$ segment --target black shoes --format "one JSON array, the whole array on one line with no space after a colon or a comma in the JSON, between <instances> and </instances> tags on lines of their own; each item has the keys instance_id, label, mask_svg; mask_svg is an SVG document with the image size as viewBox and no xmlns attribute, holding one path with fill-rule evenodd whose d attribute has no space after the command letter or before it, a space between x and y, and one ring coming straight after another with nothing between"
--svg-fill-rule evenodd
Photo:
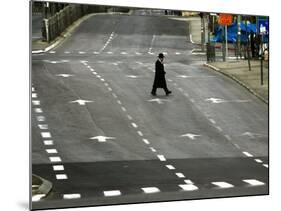
<instances>
[{"instance_id":1,"label":"black shoes","mask_svg":"<svg viewBox=\"0 0 281 211\"><path fill-rule=\"evenodd\" d=\"M171 91L167 91L166 94L167 96L173 92Z\"/></svg>"}]
</instances>

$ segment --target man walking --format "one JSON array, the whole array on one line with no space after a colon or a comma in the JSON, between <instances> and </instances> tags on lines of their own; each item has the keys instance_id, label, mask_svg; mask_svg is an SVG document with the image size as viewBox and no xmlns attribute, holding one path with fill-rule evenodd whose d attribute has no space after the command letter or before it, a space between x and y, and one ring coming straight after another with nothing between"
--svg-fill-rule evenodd
<instances>
[{"instance_id":1,"label":"man walking","mask_svg":"<svg viewBox=\"0 0 281 211\"><path fill-rule=\"evenodd\" d=\"M155 63L155 76L153 86L151 93L154 96L156 96L156 92L157 88L163 88L167 96L168 95L172 93L170 90L168 90L165 77L166 72L164 71L164 67L163 60L164 62L164 57L163 53L161 53L158 55L158 59Z\"/></svg>"}]
</instances>

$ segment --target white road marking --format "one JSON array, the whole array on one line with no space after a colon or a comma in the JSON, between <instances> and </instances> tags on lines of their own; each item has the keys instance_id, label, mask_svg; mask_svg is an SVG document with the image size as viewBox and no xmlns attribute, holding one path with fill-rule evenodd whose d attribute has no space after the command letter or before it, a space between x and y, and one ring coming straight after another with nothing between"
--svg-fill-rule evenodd
<instances>
[{"instance_id":1,"label":"white road marking","mask_svg":"<svg viewBox=\"0 0 281 211\"><path fill-rule=\"evenodd\" d=\"M221 188L230 188L235 187L231 184L226 182L213 182L211 183Z\"/></svg>"},{"instance_id":2,"label":"white road marking","mask_svg":"<svg viewBox=\"0 0 281 211\"><path fill-rule=\"evenodd\" d=\"M198 190L198 187L192 184L183 184L178 186L181 188L185 191L191 191Z\"/></svg>"},{"instance_id":3,"label":"white road marking","mask_svg":"<svg viewBox=\"0 0 281 211\"><path fill-rule=\"evenodd\" d=\"M258 186L266 184L258 180L254 179L247 179L243 180L243 181L253 186Z\"/></svg>"},{"instance_id":4,"label":"white road marking","mask_svg":"<svg viewBox=\"0 0 281 211\"><path fill-rule=\"evenodd\" d=\"M106 53L108 54L112 54L114 53L110 51L108 52Z\"/></svg>"},{"instance_id":5,"label":"white road marking","mask_svg":"<svg viewBox=\"0 0 281 211\"><path fill-rule=\"evenodd\" d=\"M221 127L217 126L216 127L221 133L223 131Z\"/></svg>"},{"instance_id":6,"label":"white road marking","mask_svg":"<svg viewBox=\"0 0 281 211\"><path fill-rule=\"evenodd\" d=\"M166 157L165 159L164 155L157 155L157 157L158 157L160 161L166 161Z\"/></svg>"},{"instance_id":7,"label":"white road marking","mask_svg":"<svg viewBox=\"0 0 281 211\"><path fill-rule=\"evenodd\" d=\"M65 54L69 54L71 52L67 51L64 51Z\"/></svg>"},{"instance_id":8,"label":"white road marking","mask_svg":"<svg viewBox=\"0 0 281 211\"><path fill-rule=\"evenodd\" d=\"M50 51L49 53L53 54L57 52L55 51Z\"/></svg>"},{"instance_id":9,"label":"white road marking","mask_svg":"<svg viewBox=\"0 0 281 211\"><path fill-rule=\"evenodd\" d=\"M56 174L56 178L57 180L61 180L68 179L67 175L65 174Z\"/></svg>"},{"instance_id":10,"label":"white road marking","mask_svg":"<svg viewBox=\"0 0 281 211\"><path fill-rule=\"evenodd\" d=\"M46 124L38 124L38 127L43 130L48 129L48 125Z\"/></svg>"},{"instance_id":11,"label":"white road marking","mask_svg":"<svg viewBox=\"0 0 281 211\"><path fill-rule=\"evenodd\" d=\"M114 93L111 94L114 96L112 97L117 98L117 95Z\"/></svg>"},{"instance_id":12,"label":"white road marking","mask_svg":"<svg viewBox=\"0 0 281 211\"><path fill-rule=\"evenodd\" d=\"M78 103L80 105L85 105L86 103L90 103L94 101L91 101L79 99L77 100L68 102L71 103Z\"/></svg>"},{"instance_id":13,"label":"white road marking","mask_svg":"<svg viewBox=\"0 0 281 211\"><path fill-rule=\"evenodd\" d=\"M259 163L263 163L263 161L259 159L255 159L256 162Z\"/></svg>"},{"instance_id":14,"label":"white road marking","mask_svg":"<svg viewBox=\"0 0 281 211\"><path fill-rule=\"evenodd\" d=\"M150 147L150 150L153 152L158 152L152 147Z\"/></svg>"},{"instance_id":15,"label":"white road marking","mask_svg":"<svg viewBox=\"0 0 281 211\"><path fill-rule=\"evenodd\" d=\"M155 99L148 100L148 102L157 102L159 104L163 104L164 101L169 101L171 100L157 98L153 98Z\"/></svg>"},{"instance_id":16,"label":"white road marking","mask_svg":"<svg viewBox=\"0 0 281 211\"><path fill-rule=\"evenodd\" d=\"M170 170L175 170L175 167L171 165L166 165L166 167Z\"/></svg>"},{"instance_id":17,"label":"white road marking","mask_svg":"<svg viewBox=\"0 0 281 211\"><path fill-rule=\"evenodd\" d=\"M49 132L41 132L42 139L43 138L51 138L51 133Z\"/></svg>"},{"instance_id":18,"label":"white road marking","mask_svg":"<svg viewBox=\"0 0 281 211\"><path fill-rule=\"evenodd\" d=\"M32 92L36 91L35 90L33 86L32 88Z\"/></svg>"},{"instance_id":19,"label":"white road marking","mask_svg":"<svg viewBox=\"0 0 281 211\"><path fill-rule=\"evenodd\" d=\"M33 105L40 105L40 101L38 100L34 100L32 101Z\"/></svg>"},{"instance_id":20,"label":"white road marking","mask_svg":"<svg viewBox=\"0 0 281 211\"><path fill-rule=\"evenodd\" d=\"M50 161L53 162L61 162L62 161L60 157L49 157Z\"/></svg>"},{"instance_id":21,"label":"white road marking","mask_svg":"<svg viewBox=\"0 0 281 211\"><path fill-rule=\"evenodd\" d=\"M97 72L91 72L95 75L97 75Z\"/></svg>"},{"instance_id":22,"label":"white road marking","mask_svg":"<svg viewBox=\"0 0 281 211\"><path fill-rule=\"evenodd\" d=\"M138 78L140 76L132 75L126 75L126 77L134 79Z\"/></svg>"},{"instance_id":23,"label":"white road marking","mask_svg":"<svg viewBox=\"0 0 281 211\"><path fill-rule=\"evenodd\" d=\"M53 145L54 144L52 140L47 140L43 141L44 143L44 145Z\"/></svg>"},{"instance_id":24,"label":"white road marking","mask_svg":"<svg viewBox=\"0 0 281 211\"><path fill-rule=\"evenodd\" d=\"M109 84L108 83L104 83L105 86L109 86Z\"/></svg>"},{"instance_id":25,"label":"white road marking","mask_svg":"<svg viewBox=\"0 0 281 211\"><path fill-rule=\"evenodd\" d=\"M92 53L94 54L100 54L100 53L96 51L94 52Z\"/></svg>"},{"instance_id":26,"label":"white road marking","mask_svg":"<svg viewBox=\"0 0 281 211\"><path fill-rule=\"evenodd\" d=\"M145 193L147 194L160 192L160 190L156 187L144 187L146 188L141 188L144 192Z\"/></svg>"},{"instance_id":27,"label":"white road marking","mask_svg":"<svg viewBox=\"0 0 281 211\"><path fill-rule=\"evenodd\" d=\"M63 199L77 199L81 198L81 194L64 194L63 197Z\"/></svg>"},{"instance_id":28,"label":"white road marking","mask_svg":"<svg viewBox=\"0 0 281 211\"><path fill-rule=\"evenodd\" d=\"M264 135L261 134L249 132L246 132L241 135L242 136L248 136L253 139L254 138L258 137L262 137Z\"/></svg>"},{"instance_id":29,"label":"white road marking","mask_svg":"<svg viewBox=\"0 0 281 211\"><path fill-rule=\"evenodd\" d=\"M34 109L35 113L43 113L43 110L40 108L36 108Z\"/></svg>"},{"instance_id":30,"label":"white road marking","mask_svg":"<svg viewBox=\"0 0 281 211\"><path fill-rule=\"evenodd\" d=\"M122 106L121 108L125 113L127 111L125 107Z\"/></svg>"},{"instance_id":31,"label":"white road marking","mask_svg":"<svg viewBox=\"0 0 281 211\"><path fill-rule=\"evenodd\" d=\"M111 91L112 91L112 88L108 87L108 90Z\"/></svg>"},{"instance_id":32,"label":"white road marking","mask_svg":"<svg viewBox=\"0 0 281 211\"><path fill-rule=\"evenodd\" d=\"M181 88L179 88L177 89L181 92L185 91Z\"/></svg>"},{"instance_id":33,"label":"white road marking","mask_svg":"<svg viewBox=\"0 0 281 211\"><path fill-rule=\"evenodd\" d=\"M103 82L106 80L102 78L100 80Z\"/></svg>"},{"instance_id":34,"label":"white road marking","mask_svg":"<svg viewBox=\"0 0 281 211\"><path fill-rule=\"evenodd\" d=\"M180 55L182 53L178 52L175 52L176 55Z\"/></svg>"},{"instance_id":35,"label":"white road marking","mask_svg":"<svg viewBox=\"0 0 281 211\"><path fill-rule=\"evenodd\" d=\"M239 145L238 144L234 144L236 148L241 149Z\"/></svg>"},{"instance_id":36,"label":"white road marking","mask_svg":"<svg viewBox=\"0 0 281 211\"><path fill-rule=\"evenodd\" d=\"M36 93L32 93L32 98L37 98L37 94Z\"/></svg>"},{"instance_id":37,"label":"white road marking","mask_svg":"<svg viewBox=\"0 0 281 211\"><path fill-rule=\"evenodd\" d=\"M137 55L142 55L142 53L136 52L134 53Z\"/></svg>"},{"instance_id":38,"label":"white road marking","mask_svg":"<svg viewBox=\"0 0 281 211\"><path fill-rule=\"evenodd\" d=\"M33 196L32 197L32 202L36 202L41 200L42 198L46 196L46 194L37 194Z\"/></svg>"},{"instance_id":39,"label":"white road marking","mask_svg":"<svg viewBox=\"0 0 281 211\"><path fill-rule=\"evenodd\" d=\"M267 164L263 164L264 167L268 168L270 166Z\"/></svg>"},{"instance_id":40,"label":"white road marking","mask_svg":"<svg viewBox=\"0 0 281 211\"><path fill-rule=\"evenodd\" d=\"M225 135L226 139L230 141L231 141L231 137L229 135Z\"/></svg>"},{"instance_id":41,"label":"white road marking","mask_svg":"<svg viewBox=\"0 0 281 211\"><path fill-rule=\"evenodd\" d=\"M115 137L111 137L101 136L97 136L89 138L93 140L98 140L98 142L106 142L106 140L110 140L117 139Z\"/></svg>"},{"instance_id":42,"label":"white road marking","mask_svg":"<svg viewBox=\"0 0 281 211\"><path fill-rule=\"evenodd\" d=\"M191 180L188 179L183 181L187 184L194 184Z\"/></svg>"},{"instance_id":43,"label":"white road marking","mask_svg":"<svg viewBox=\"0 0 281 211\"><path fill-rule=\"evenodd\" d=\"M77 53L81 54L85 54L85 52L84 51L80 51Z\"/></svg>"},{"instance_id":44,"label":"white road marking","mask_svg":"<svg viewBox=\"0 0 281 211\"><path fill-rule=\"evenodd\" d=\"M122 104L120 100L117 100L117 102L119 105L123 105Z\"/></svg>"},{"instance_id":45,"label":"white road marking","mask_svg":"<svg viewBox=\"0 0 281 211\"><path fill-rule=\"evenodd\" d=\"M184 93L185 96L188 97L189 97L189 94L188 93Z\"/></svg>"},{"instance_id":46,"label":"white road marking","mask_svg":"<svg viewBox=\"0 0 281 211\"><path fill-rule=\"evenodd\" d=\"M190 100L193 104L195 101L194 99L190 99Z\"/></svg>"},{"instance_id":47,"label":"white road marking","mask_svg":"<svg viewBox=\"0 0 281 211\"><path fill-rule=\"evenodd\" d=\"M145 144L149 145L151 143L146 139L142 139Z\"/></svg>"},{"instance_id":48,"label":"white road marking","mask_svg":"<svg viewBox=\"0 0 281 211\"><path fill-rule=\"evenodd\" d=\"M140 131L137 131L138 135L142 137L143 135L144 134Z\"/></svg>"},{"instance_id":49,"label":"white road marking","mask_svg":"<svg viewBox=\"0 0 281 211\"><path fill-rule=\"evenodd\" d=\"M193 140L195 140L195 138L201 136L201 135L194 134L189 133L185 134L184 134L179 137L187 137Z\"/></svg>"},{"instance_id":50,"label":"white road marking","mask_svg":"<svg viewBox=\"0 0 281 211\"><path fill-rule=\"evenodd\" d=\"M135 128L138 128L138 125L137 124L133 122L133 123L130 124Z\"/></svg>"},{"instance_id":51,"label":"white road marking","mask_svg":"<svg viewBox=\"0 0 281 211\"><path fill-rule=\"evenodd\" d=\"M58 153L56 149L46 149L46 152L49 154L54 154Z\"/></svg>"},{"instance_id":52,"label":"white road marking","mask_svg":"<svg viewBox=\"0 0 281 211\"><path fill-rule=\"evenodd\" d=\"M215 120L211 119L209 119L211 123L216 124Z\"/></svg>"},{"instance_id":53,"label":"white road marking","mask_svg":"<svg viewBox=\"0 0 281 211\"><path fill-rule=\"evenodd\" d=\"M166 79L170 82L172 82L174 81L170 79Z\"/></svg>"},{"instance_id":54,"label":"white road marking","mask_svg":"<svg viewBox=\"0 0 281 211\"><path fill-rule=\"evenodd\" d=\"M129 115L127 115L127 118L130 120L134 119Z\"/></svg>"},{"instance_id":55,"label":"white road marking","mask_svg":"<svg viewBox=\"0 0 281 211\"><path fill-rule=\"evenodd\" d=\"M103 192L105 197L117 196L121 195L121 192L118 190L113 190L109 191L105 191Z\"/></svg>"},{"instance_id":56,"label":"white road marking","mask_svg":"<svg viewBox=\"0 0 281 211\"><path fill-rule=\"evenodd\" d=\"M122 55L127 55L129 53L125 52L121 52Z\"/></svg>"},{"instance_id":57,"label":"white road marking","mask_svg":"<svg viewBox=\"0 0 281 211\"><path fill-rule=\"evenodd\" d=\"M242 153L244 154L248 157L253 157L253 155L245 151Z\"/></svg>"},{"instance_id":58,"label":"white road marking","mask_svg":"<svg viewBox=\"0 0 281 211\"><path fill-rule=\"evenodd\" d=\"M64 170L64 166L62 165L53 165L53 170L56 171L63 171Z\"/></svg>"},{"instance_id":59,"label":"white road marking","mask_svg":"<svg viewBox=\"0 0 281 211\"><path fill-rule=\"evenodd\" d=\"M96 75L97 78L101 78L101 76L100 75Z\"/></svg>"},{"instance_id":60,"label":"white road marking","mask_svg":"<svg viewBox=\"0 0 281 211\"><path fill-rule=\"evenodd\" d=\"M47 119L43 116L37 116L36 119L37 117L37 121L41 122L46 120Z\"/></svg>"},{"instance_id":61,"label":"white road marking","mask_svg":"<svg viewBox=\"0 0 281 211\"><path fill-rule=\"evenodd\" d=\"M181 178L185 178L185 175L182 173L175 173L177 177Z\"/></svg>"}]
</instances>

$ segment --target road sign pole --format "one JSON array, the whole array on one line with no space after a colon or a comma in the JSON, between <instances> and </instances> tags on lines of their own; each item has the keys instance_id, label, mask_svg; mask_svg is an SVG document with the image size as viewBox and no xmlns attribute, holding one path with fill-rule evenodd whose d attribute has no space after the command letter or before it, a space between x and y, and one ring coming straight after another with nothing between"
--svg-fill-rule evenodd
<instances>
[{"instance_id":1,"label":"road sign pole","mask_svg":"<svg viewBox=\"0 0 281 211\"><path fill-rule=\"evenodd\" d=\"M225 25L225 44L226 42L225 47L225 58L226 56L225 60L227 60L228 54L228 40L227 36L228 38L227 31L227 25Z\"/></svg>"}]
</instances>

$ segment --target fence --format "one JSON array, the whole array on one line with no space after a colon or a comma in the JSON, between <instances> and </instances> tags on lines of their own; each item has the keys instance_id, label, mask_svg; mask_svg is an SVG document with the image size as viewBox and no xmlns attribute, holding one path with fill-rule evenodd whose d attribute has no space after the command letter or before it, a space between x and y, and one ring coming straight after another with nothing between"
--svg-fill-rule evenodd
<instances>
[{"instance_id":1,"label":"fence","mask_svg":"<svg viewBox=\"0 0 281 211\"><path fill-rule=\"evenodd\" d=\"M43 22L42 35L44 40L48 42L52 41L53 40L61 34L64 30L81 17L89 13L90 11L88 7L88 5L69 5L51 17L44 19Z\"/></svg>"}]
</instances>

